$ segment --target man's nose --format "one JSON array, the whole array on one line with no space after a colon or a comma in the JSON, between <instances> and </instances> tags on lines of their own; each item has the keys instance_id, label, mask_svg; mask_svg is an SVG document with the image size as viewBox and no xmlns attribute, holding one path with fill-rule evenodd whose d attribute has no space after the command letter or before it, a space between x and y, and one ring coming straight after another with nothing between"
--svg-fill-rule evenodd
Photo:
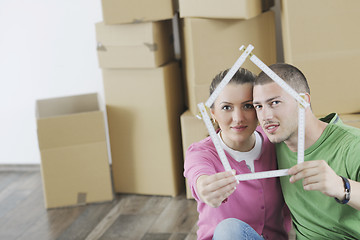
<instances>
[{"instance_id":1,"label":"man's nose","mask_svg":"<svg viewBox=\"0 0 360 240\"><path fill-rule=\"evenodd\" d=\"M269 120L273 118L273 113L272 109L271 109L268 107L263 107L262 112L261 110L262 118L261 116L262 120Z\"/></svg>"}]
</instances>

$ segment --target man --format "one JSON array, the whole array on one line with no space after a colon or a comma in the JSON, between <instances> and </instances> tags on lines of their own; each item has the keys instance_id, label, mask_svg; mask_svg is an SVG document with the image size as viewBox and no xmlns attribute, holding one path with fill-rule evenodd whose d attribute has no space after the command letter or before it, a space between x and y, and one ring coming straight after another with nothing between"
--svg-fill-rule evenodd
<instances>
[{"instance_id":1,"label":"man","mask_svg":"<svg viewBox=\"0 0 360 240\"><path fill-rule=\"evenodd\" d=\"M253 103L256 110L259 122L272 143L276 143L276 149L279 169L289 169L290 178L281 176L280 180L285 200L291 212L297 239L360 239L360 130L343 124L336 114L331 114L320 120L315 117L310 107L305 110L305 161L297 166L298 120L298 109L299 103L263 72L256 78L253 94ZM275 64L269 67L296 91L305 94L305 100L310 104L310 91L305 76L296 68L288 64Z\"/></svg>"}]
</instances>

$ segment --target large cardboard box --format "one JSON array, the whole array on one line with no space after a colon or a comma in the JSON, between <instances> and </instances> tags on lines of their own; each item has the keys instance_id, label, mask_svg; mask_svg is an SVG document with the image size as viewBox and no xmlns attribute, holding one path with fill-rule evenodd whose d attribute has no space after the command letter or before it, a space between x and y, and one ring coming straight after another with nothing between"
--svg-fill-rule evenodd
<instances>
[{"instance_id":1,"label":"large cardboard box","mask_svg":"<svg viewBox=\"0 0 360 240\"><path fill-rule=\"evenodd\" d=\"M154 68L164 64L174 59L174 46L172 24L171 20L165 20L162 21L132 24L110 25L106 25L102 22L96 24L97 51L100 68Z\"/></svg>"},{"instance_id":2,"label":"large cardboard box","mask_svg":"<svg viewBox=\"0 0 360 240\"><path fill-rule=\"evenodd\" d=\"M112 166L115 192L157 195L168 195L175 196L183 189L184 183L182 175L182 155L180 117L184 110L183 94L180 69L176 61L159 68L149 69L103 69L103 75L104 87L108 118L112 159Z\"/></svg>"},{"instance_id":3,"label":"large cardboard box","mask_svg":"<svg viewBox=\"0 0 360 240\"><path fill-rule=\"evenodd\" d=\"M181 119L182 144L183 148L183 152L184 160L185 160L187 150L191 144L199 141L209 136L208 131L203 121L199 119L193 114L188 110L182 114L180 119ZM188 199L194 198L193 197L191 191L186 183L186 195Z\"/></svg>"},{"instance_id":4,"label":"large cardboard box","mask_svg":"<svg viewBox=\"0 0 360 240\"><path fill-rule=\"evenodd\" d=\"M102 0L102 5L103 19L106 24L114 24L133 23L153 21L163 20L167 19L171 19L174 15L174 11L173 0Z\"/></svg>"},{"instance_id":5,"label":"large cardboard box","mask_svg":"<svg viewBox=\"0 0 360 240\"><path fill-rule=\"evenodd\" d=\"M104 117L104 113L100 110L97 93L72 96L48 99L38 100L36 104L37 108L37 128L38 140L41 156L41 168L46 208L62 207L96 202L111 201L113 196L107 147Z\"/></svg>"},{"instance_id":6,"label":"large cardboard box","mask_svg":"<svg viewBox=\"0 0 360 240\"><path fill-rule=\"evenodd\" d=\"M256 16L267 10L274 5L274 0L225 0L221 1L217 0L179 0L179 7L180 17L199 17L210 18L233 19L248 19Z\"/></svg>"},{"instance_id":7,"label":"large cardboard box","mask_svg":"<svg viewBox=\"0 0 360 240\"><path fill-rule=\"evenodd\" d=\"M251 43L255 48L252 52L267 65L276 63L276 50L275 19L274 12L268 11L254 18L247 20L200 19L196 18L184 18L181 25L182 35L184 68L186 81L187 106L194 115L198 112L197 105L198 102L193 102L193 99L205 101L209 95L208 89L211 82L215 75L224 70L233 66L242 53L238 50L241 45L247 46ZM242 67L247 68L257 74L261 71L258 67L249 60L247 60ZM201 93L194 90L201 89ZM197 98L194 94L201 96ZM206 95L206 99L201 99Z\"/></svg>"},{"instance_id":8,"label":"large cardboard box","mask_svg":"<svg viewBox=\"0 0 360 240\"><path fill-rule=\"evenodd\" d=\"M351 126L358 128L360 128L360 113L356 113L358 114L340 114L339 116L343 122L344 123Z\"/></svg>"},{"instance_id":9,"label":"large cardboard box","mask_svg":"<svg viewBox=\"0 0 360 240\"><path fill-rule=\"evenodd\" d=\"M316 0L318 1L306 0L301 1L293 0L282 0L282 24L285 62L292 64L299 68L304 74L308 80L311 89L312 105L313 112L317 115L325 115L331 112L344 113L354 113L360 111L360 104L354 104L360 102L360 95L358 91L360 84L356 77L360 62L360 27L359 29L360 17L358 10L360 7L360 1L356 0L343 1L335 0Z\"/></svg>"}]
</instances>

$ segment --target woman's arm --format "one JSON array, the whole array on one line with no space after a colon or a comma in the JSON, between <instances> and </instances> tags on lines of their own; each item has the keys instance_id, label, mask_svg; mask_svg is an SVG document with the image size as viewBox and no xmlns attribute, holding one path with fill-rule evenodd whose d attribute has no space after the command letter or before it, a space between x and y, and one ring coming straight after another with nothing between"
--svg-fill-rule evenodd
<instances>
[{"instance_id":1,"label":"woman's arm","mask_svg":"<svg viewBox=\"0 0 360 240\"><path fill-rule=\"evenodd\" d=\"M200 199L208 205L215 208L220 206L223 201L235 191L237 183L236 179L234 175L231 171L226 172L222 172L211 175L202 175L198 178L196 183L197 191L199 195Z\"/></svg>"}]
</instances>

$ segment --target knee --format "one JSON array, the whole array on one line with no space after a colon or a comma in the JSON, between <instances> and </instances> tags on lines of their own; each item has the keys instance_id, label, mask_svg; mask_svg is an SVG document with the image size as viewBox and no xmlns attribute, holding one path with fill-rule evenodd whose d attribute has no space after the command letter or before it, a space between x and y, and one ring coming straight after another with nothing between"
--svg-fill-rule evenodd
<instances>
[{"instance_id":1,"label":"knee","mask_svg":"<svg viewBox=\"0 0 360 240\"><path fill-rule=\"evenodd\" d=\"M221 229L225 231L238 228L241 228L242 225L247 224L242 221L238 219L234 218L228 218L223 220L217 225L216 229Z\"/></svg>"},{"instance_id":2,"label":"knee","mask_svg":"<svg viewBox=\"0 0 360 240\"><path fill-rule=\"evenodd\" d=\"M244 230L248 228L249 226L248 224L238 219L234 218L227 218L229 219L225 219L219 223L215 229L213 237L214 240L217 239L242 239L240 238L243 234Z\"/></svg>"}]
</instances>

